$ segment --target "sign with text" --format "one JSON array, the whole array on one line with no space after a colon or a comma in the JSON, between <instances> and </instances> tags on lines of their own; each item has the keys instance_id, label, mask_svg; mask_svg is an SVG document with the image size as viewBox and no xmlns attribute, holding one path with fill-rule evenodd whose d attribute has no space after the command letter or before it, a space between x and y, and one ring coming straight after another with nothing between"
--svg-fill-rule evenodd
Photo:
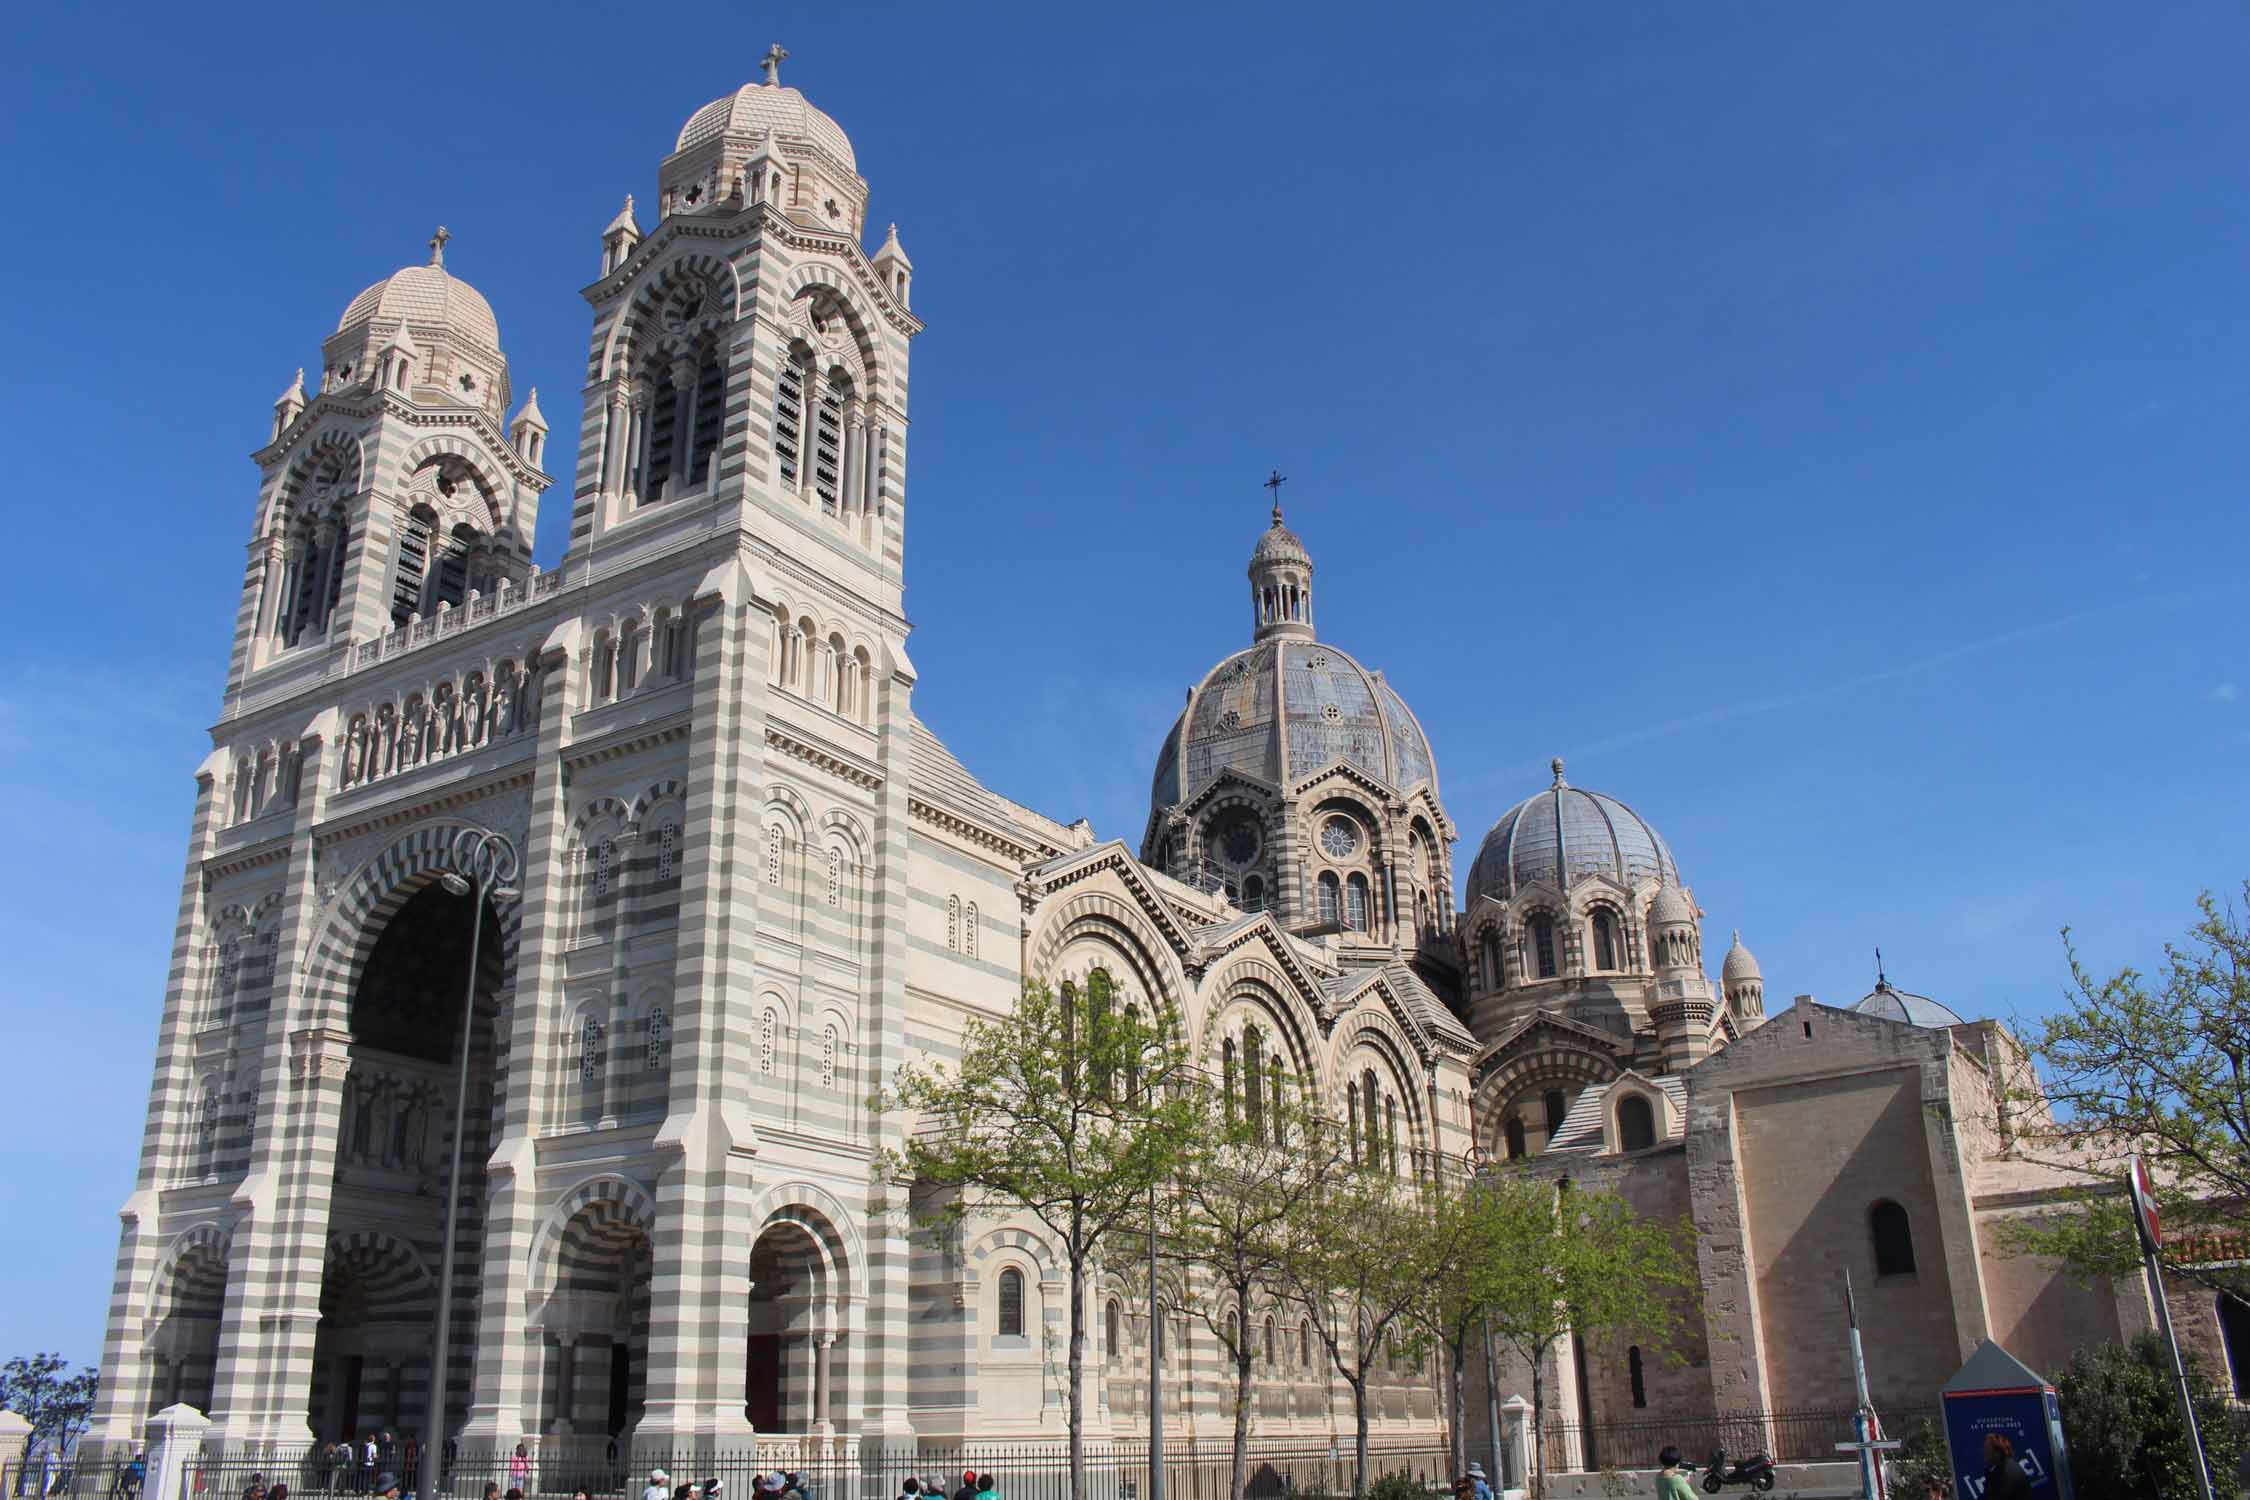
<instances>
[{"instance_id":1,"label":"sign with text","mask_svg":"<svg viewBox=\"0 0 2250 1500\"><path fill-rule=\"evenodd\" d=\"M1986 1474L1985 1443L1993 1434L2006 1438L2030 1485L2032 1500L2074 1500L2055 1388L1988 1340L1943 1390L1943 1408L1949 1453L1956 1483L1955 1500L1985 1500Z\"/></svg>"}]
</instances>

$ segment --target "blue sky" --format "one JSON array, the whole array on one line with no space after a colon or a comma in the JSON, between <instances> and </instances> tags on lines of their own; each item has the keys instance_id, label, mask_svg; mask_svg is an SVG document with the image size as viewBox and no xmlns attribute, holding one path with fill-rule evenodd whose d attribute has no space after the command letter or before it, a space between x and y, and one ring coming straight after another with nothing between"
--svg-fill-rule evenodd
<instances>
[{"instance_id":1,"label":"blue sky","mask_svg":"<svg viewBox=\"0 0 2250 1500\"><path fill-rule=\"evenodd\" d=\"M218 702L269 406L355 293L452 228L449 264L496 306L517 389L540 385L558 456L572 451L599 234L627 191L646 201L680 121L786 43L785 74L852 133L879 226L895 218L918 271L907 565L920 712L995 789L1137 841L1154 753L1189 683L1247 637L1244 570L1272 466L1317 563L1321 635L1387 672L1430 731L1464 870L1484 829L1566 755L1573 781L1628 800L1668 836L1704 908L1712 961L1739 925L1775 995L1856 1000L1881 943L1894 980L1974 1014L2036 1014L2059 996L2065 922L2098 967L2150 962L2203 890L2244 877L2250 673L2241 656L2246 370L2250 20L2237 6L1951 5L1062 6L427 5L35 7L13 18L0 72L11 335L0 358L17 626L0 665L0 791L16 809L16 856L0 868L11 1082L0 1098L0 1356L39 1346L94 1357L139 1134L196 767ZM538 552L558 556L568 501L559 486Z\"/></svg>"}]
</instances>

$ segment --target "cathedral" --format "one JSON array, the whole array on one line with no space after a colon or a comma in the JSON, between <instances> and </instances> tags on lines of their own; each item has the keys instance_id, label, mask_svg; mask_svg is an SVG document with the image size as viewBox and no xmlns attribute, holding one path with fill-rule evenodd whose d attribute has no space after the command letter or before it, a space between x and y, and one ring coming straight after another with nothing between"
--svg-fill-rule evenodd
<instances>
[{"instance_id":1,"label":"cathedral","mask_svg":"<svg viewBox=\"0 0 2250 1500\"><path fill-rule=\"evenodd\" d=\"M2008 1155L1999 1030L1882 984L1858 1005L1769 1008L1758 964L1737 937L1708 979L1701 907L1664 837L1626 803L1552 775L1491 825L1458 893L1436 753L1385 675L1318 635L1314 558L1279 510L1249 545L1247 636L1194 684L1160 748L1138 851L986 787L916 715L904 598L913 267L894 224L869 253L869 190L845 130L779 77L778 47L757 81L693 111L661 162L648 229L630 199L588 249L592 319L563 555L551 572L531 562L554 457L536 391L518 395L493 308L446 265L446 241L356 296L262 427L258 486L224 697L197 792L138 1175L124 1206L94 1440L128 1444L150 1412L180 1401L208 1412L214 1443L291 1445L428 1426L434 1315L450 1278L451 1336L440 1359L447 1428L472 1447L704 1446L1053 1437L1063 1430L1067 1277L1033 1223L998 1220L937 1242L884 1201L872 1164L911 1124L868 1106L904 1062L954 1056L968 1020L1005 1018L1025 980L1088 980L1171 1007L1201 1056L1300 1087L1351 1128L1363 1168L1407 1176L1503 1158L1616 1190L1694 1228L1704 1291L1683 1359L1574 1346L1550 1386L1588 1422L1822 1402L1849 1376L1823 1364L1832 1271L1854 1267L1877 1305L1869 1354L1886 1400L1929 1394L1980 1336L2016 1340L2030 1359L2146 1314L2000 1252L1988 1228L2057 1186ZM1351 1427L1351 1401L1300 1317L1277 1304L1254 1318L1260 1439L1326 1443ZM1122 1270L1089 1307L1092 1433L1145 1432L1150 1315ZM1165 1285L1164 1409L1173 1432L1218 1437L1232 1423L1221 1356ZM1431 1439L1443 1415L1435 1360L1384 1363L1372 1393L1376 1441ZM458 1151L460 1243L441 1267L448 1162Z\"/></svg>"}]
</instances>

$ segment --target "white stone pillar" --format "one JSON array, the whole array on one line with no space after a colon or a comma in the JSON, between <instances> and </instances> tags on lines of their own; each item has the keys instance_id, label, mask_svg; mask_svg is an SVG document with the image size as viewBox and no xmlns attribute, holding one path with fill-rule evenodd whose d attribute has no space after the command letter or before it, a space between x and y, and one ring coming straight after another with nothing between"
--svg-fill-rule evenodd
<instances>
[{"instance_id":1,"label":"white stone pillar","mask_svg":"<svg viewBox=\"0 0 2250 1500\"><path fill-rule=\"evenodd\" d=\"M166 1407L149 1420L146 1431L147 1475L143 1500L189 1500L185 1486L187 1464L199 1452L210 1422L201 1412L182 1403Z\"/></svg>"},{"instance_id":2,"label":"white stone pillar","mask_svg":"<svg viewBox=\"0 0 2250 1500\"><path fill-rule=\"evenodd\" d=\"M1512 1395L1501 1405L1503 1440L1505 1446L1507 1470L1502 1482L1508 1489L1523 1490L1528 1484L1530 1458L1529 1437L1532 1412L1531 1403L1520 1395Z\"/></svg>"}]
</instances>

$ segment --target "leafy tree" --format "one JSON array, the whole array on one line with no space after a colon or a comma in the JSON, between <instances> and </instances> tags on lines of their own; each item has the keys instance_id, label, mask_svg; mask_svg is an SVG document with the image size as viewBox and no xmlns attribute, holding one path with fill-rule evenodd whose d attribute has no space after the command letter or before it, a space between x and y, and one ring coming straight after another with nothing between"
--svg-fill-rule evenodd
<instances>
[{"instance_id":1,"label":"leafy tree","mask_svg":"<svg viewBox=\"0 0 2250 1500\"><path fill-rule=\"evenodd\" d=\"M1282 1272L1287 1297L1304 1308L1330 1364L1352 1391L1355 1427L1354 1496L1366 1494L1369 1440L1368 1385L1385 1354L1418 1355L1426 1324L1421 1315L1432 1281L1445 1273L1457 1247L1457 1221L1432 1219L1421 1186L1389 1176L1372 1163L1359 1169L1328 1173L1302 1215Z\"/></svg>"},{"instance_id":2,"label":"leafy tree","mask_svg":"<svg viewBox=\"0 0 2250 1500\"><path fill-rule=\"evenodd\" d=\"M1887 1465L1889 1477L1888 1492L1898 1500L1922 1500L1934 1489L1939 1494L1954 1498L1955 1492L1950 1452L1942 1425L1923 1417L1903 1439L1903 1445Z\"/></svg>"},{"instance_id":3,"label":"leafy tree","mask_svg":"<svg viewBox=\"0 0 2250 1500\"><path fill-rule=\"evenodd\" d=\"M1532 1452L1527 1486L1536 1496L1541 1478L1545 1402L1543 1358L1573 1332L1584 1338L1636 1338L1647 1346L1667 1345L1679 1323L1678 1297L1694 1285L1692 1262L1674 1230L1638 1215L1623 1199L1611 1193L1579 1191L1515 1172L1488 1173L1480 1215L1490 1214L1475 1242L1486 1271L1483 1314L1495 1338L1524 1359L1532 1376Z\"/></svg>"},{"instance_id":4,"label":"leafy tree","mask_svg":"<svg viewBox=\"0 0 2250 1500\"><path fill-rule=\"evenodd\" d=\"M2047 1077L2043 1092L2023 1067L2005 1090L2019 1149L2025 1156L2082 1171L2089 1181L2070 1211L2014 1224L2006 1237L2014 1249L2057 1256L2082 1276L2105 1277L2136 1274L2139 1258L2124 1188L2127 1152L2137 1148L2149 1158L2167 1239L2167 1261L2243 1260L2243 1255L2204 1256L2208 1235L2242 1227L2250 1193L2250 927L2206 892L2199 900L2200 917L2183 944L2167 944L2161 972L2152 979L2129 966L2104 979L2088 971L2064 930L2072 980L2067 1007L2029 1029L2029 1056ZM2205 1268L2204 1280L2225 1280Z\"/></svg>"},{"instance_id":5,"label":"leafy tree","mask_svg":"<svg viewBox=\"0 0 2250 1500\"><path fill-rule=\"evenodd\" d=\"M1250 1096L1267 1082L1254 1078L1238 1098L1230 1077L1218 1089L1198 1088L1198 1134L1207 1144L1175 1186L1175 1219L1169 1228L1172 1253L1190 1269L1191 1307L1227 1351L1235 1379L1229 1495L1241 1500L1247 1479L1247 1452L1257 1344L1252 1300L1259 1294L1281 1296L1293 1247L1315 1228L1310 1221L1329 1177L1344 1166L1342 1140L1306 1106L1293 1087Z\"/></svg>"},{"instance_id":6,"label":"leafy tree","mask_svg":"<svg viewBox=\"0 0 2250 1500\"><path fill-rule=\"evenodd\" d=\"M89 1367L68 1374L68 1362L59 1353L42 1352L10 1359L0 1369L0 1406L14 1411L31 1423L30 1444L56 1452L66 1451L90 1422L96 1394L97 1372Z\"/></svg>"},{"instance_id":7,"label":"leafy tree","mask_svg":"<svg viewBox=\"0 0 2250 1500\"><path fill-rule=\"evenodd\" d=\"M1068 1442L1072 1500L1085 1500L1083 1402L1087 1281L1101 1245L1144 1215L1152 1188L1181 1174L1193 1145L1196 1116L1188 1060L1174 1017L1119 1005L1108 974L1097 969L1084 986L1026 981L1017 1010L1004 1020L969 1022L956 1066L907 1064L877 1106L916 1113L921 1123L899 1151L885 1153L880 1167L892 1181L921 1190L942 1189L923 1216L936 1228L952 1230L976 1216L1026 1211L1047 1228L1068 1267Z\"/></svg>"},{"instance_id":8,"label":"leafy tree","mask_svg":"<svg viewBox=\"0 0 2250 1500\"><path fill-rule=\"evenodd\" d=\"M2056 1380L2073 1479L2079 1493L2111 1500L2195 1500L2200 1494L2192 1450L2181 1417L2166 1345L2155 1332L2144 1332L2128 1344L2101 1344L2080 1349ZM2226 1402L2191 1357L2188 1377L2213 1486L2226 1495L2236 1492L2240 1446Z\"/></svg>"},{"instance_id":9,"label":"leafy tree","mask_svg":"<svg viewBox=\"0 0 2250 1500\"><path fill-rule=\"evenodd\" d=\"M1483 1178L1460 1175L1441 1177L1428 1196L1429 1211L1444 1235L1457 1244L1457 1252L1435 1267L1417 1316L1446 1353L1452 1456L1456 1473L1465 1471L1467 1463L1465 1369L1472 1342L1482 1345L1482 1321L1487 1317L1493 1296L1493 1266L1506 1247L1498 1237L1503 1220Z\"/></svg>"}]
</instances>

